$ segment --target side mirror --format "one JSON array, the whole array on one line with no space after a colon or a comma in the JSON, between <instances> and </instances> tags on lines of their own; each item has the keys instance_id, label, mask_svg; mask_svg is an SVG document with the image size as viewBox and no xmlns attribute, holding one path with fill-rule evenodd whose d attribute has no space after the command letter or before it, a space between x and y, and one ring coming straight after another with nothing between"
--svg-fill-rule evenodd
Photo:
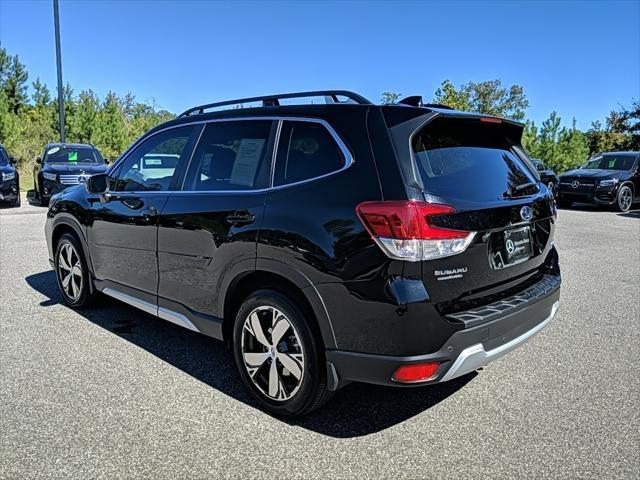
<instances>
[{"instance_id":1,"label":"side mirror","mask_svg":"<svg viewBox=\"0 0 640 480\"><path fill-rule=\"evenodd\" d=\"M103 194L107 193L108 189L108 174L95 174L88 178L86 182L86 188L88 192L95 194Z\"/></svg>"},{"instance_id":2,"label":"side mirror","mask_svg":"<svg viewBox=\"0 0 640 480\"><path fill-rule=\"evenodd\" d=\"M10 157L10 162L12 165L16 165L17 163L17 159L14 157Z\"/></svg>"},{"instance_id":3,"label":"side mirror","mask_svg":"<svg viewBox=\"0 0 640 480\"><path fill-rule=\"evenodd\" d=\"M36 160L36 164L41 164L42 162L41 158L39 157L37 157Z\"/></svg>"}]
</instances>

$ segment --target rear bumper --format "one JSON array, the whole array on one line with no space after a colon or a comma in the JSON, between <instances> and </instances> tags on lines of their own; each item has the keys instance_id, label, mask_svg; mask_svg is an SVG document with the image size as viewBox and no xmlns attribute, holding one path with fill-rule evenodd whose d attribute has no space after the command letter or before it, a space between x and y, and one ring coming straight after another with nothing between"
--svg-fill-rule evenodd
<instances>
[{"instance_id":1,"label":"rear bumper","mask_svg":"<svg viewBox=\"0 0 640 480\"><path fill-rule=\"evenodd\" d=\"M336 388L353 381L384 385L411 386L432 384L447 381L471 372L508 353L542 330L553 318L559 306L560 289L558 280L558 286L543 297L529 303L524 307L470 328L466 328L453 334L438 351L430 354L405 357L367 354L334 350L326 351L330 386ZM428 380L407 384L394 382L391 378L397 367L424 362L441 362L437 372Z\"/></svg>"}]
</instances>

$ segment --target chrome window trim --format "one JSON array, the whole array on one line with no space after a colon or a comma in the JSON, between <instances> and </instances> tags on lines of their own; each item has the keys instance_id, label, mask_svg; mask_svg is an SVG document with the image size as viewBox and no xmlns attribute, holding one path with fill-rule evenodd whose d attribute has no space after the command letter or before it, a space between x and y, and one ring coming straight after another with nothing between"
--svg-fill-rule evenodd
<instances>
[{"instance_id":1,"label":"chrome window trim","mask_svg":"<svg viewBox=\"0 0 640 480\"><path fill-rule=\"evenodd\" d=\"M318 180L341 173L351 167L355 162L352 153L330 123L323 119L312 117L274 116L252 116L250 117L236 117L202 120L187 122L163 128L149 135L140 138L124 152L122 156L113 164L109 171L116 170L121 163L125 161L134 149L143 142L154 136L172 129L189 126L202 125L206 128L206 124L245 121L279 121L276 133L272 158L270 185L266 188L247 190L164 190L134 191L123 191L117 193L134 195L147 194L160 194L164 193L172 195L191 194L237 194L260 193L292 187ZM285 121L317 123L323 125L335 141L344 156L345 163L342 168L322 175L299 181L277 186L274 186L275 160L278 150L282 126ZM204 130L203 127L189 159L189 166ZM185 177L182 187L184 187Z\"/></svg>"}]
</instances>

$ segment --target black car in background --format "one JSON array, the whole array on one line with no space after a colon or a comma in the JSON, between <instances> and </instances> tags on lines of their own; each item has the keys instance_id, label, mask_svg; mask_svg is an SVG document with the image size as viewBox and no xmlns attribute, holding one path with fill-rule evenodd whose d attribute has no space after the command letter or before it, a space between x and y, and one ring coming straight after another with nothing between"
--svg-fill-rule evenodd
<instances>
[{"instance_id":1,"label":"black car in background","mask_svg":"<svg viewBox=\"0 0 640 480\"><path fill-rule=\"evenodd\" d=\"M11 206L19 206L21 202L19 182L19 174L15 166L15 158L9 156L4 146L0 144L0 201L9 202Z\"/></svg>"},{"instance_id":2,"label":"black car in background","mask_svg":"<svg viewBox=\"0 0 640 480\"><path fill-rule=\"evenodd\" d=\"M542 161L541 159L531 158L531 161L535 167L542 181L552 192L556 193L559 180L555 172Z\"/></svg>"},{"instance_id":3,"label":"black car in background","mask_svg":"<svg viewBox=\"0 0 640 480\"><path fill-rule=\"evenodd\" d=\"M107 164L97 148L90 144L50 143L44 149L42 156L37 158L33 173L35 196L40 200L41 204L46 206L52 196L71 186L86 182L87 178L95 174L107 172Z\"/></svg>"},{"instance_id":4,"label":"black car in background","mask_svg":"<svg viewBox=\"0 0 640 480\"><path fill-rule=\"evenodd\" d=\"M634 202L640 200L640 152L607 152L596 155L579 168L561 174L557 198L560 207L569 208L573 202L583 202L601 205L610 205L622 212L628 211Z\"/></svg>"},{"instance_id":5,"label":"black car in background","mask_svg":"<svg viewBox=\"0 0 640 480\"><path fill-rule=\"evenodd\" d=\"M105 174L92 176L85 187L72 187L52 197L45 228L49 256L64 303L73 308L83 308L100 292L190 330L226 341L233 351L239 375L258 405L281 416L303 414L321 406L335 390L353 381L404 387L435 384L463 376L516 348L547 325L558 309L561 279L554 237L556 214L552 193L544 187L521 146L522 123L414 103L378 106L349 91L321 91L237 100L195 107L143 135ZM321 97L327 104L280 105L281 99ZM236 104L241 108L210 112L206 110Z\"/></svg>"}]
</instances>

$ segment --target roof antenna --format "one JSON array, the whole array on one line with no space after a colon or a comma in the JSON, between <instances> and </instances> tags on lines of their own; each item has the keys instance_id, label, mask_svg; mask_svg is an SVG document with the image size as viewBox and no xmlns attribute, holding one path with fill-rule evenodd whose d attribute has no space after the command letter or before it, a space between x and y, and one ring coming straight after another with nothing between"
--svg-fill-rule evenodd
<instances>
[{"instance_id":1,"label":"roof antenna","mask_svg":"<svg viewBox=\"0 0 640 480\"><path fill-rule=\"evenodd\" d=\"M397 103L401 104L416 107L422 107L423 105L423 101L422 96L418 95L416 96L409 96L404 98Z\"/></svg>"}]
</instances>

